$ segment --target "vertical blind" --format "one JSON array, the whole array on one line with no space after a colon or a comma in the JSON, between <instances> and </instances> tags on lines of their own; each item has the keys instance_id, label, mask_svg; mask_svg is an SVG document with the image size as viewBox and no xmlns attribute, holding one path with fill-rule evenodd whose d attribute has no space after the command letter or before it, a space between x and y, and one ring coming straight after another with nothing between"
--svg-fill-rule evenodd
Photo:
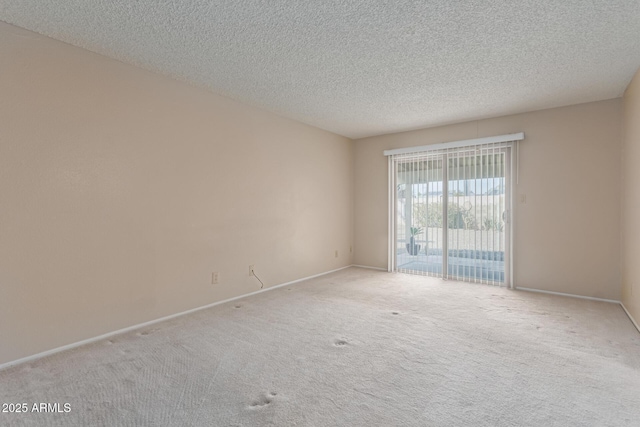
<instances>
[{"instance_id":1,"label":"vertical blind","mask_svg":"<svg viewBox=\"0 0 640 427\"><path fill-rule=\"evenodd\" d=\"M393 271L499 285L510 284L511 195L514 142L509 140L479 144L456 146L393 154L389 158L390 249L389 254L389 269Z\"/></svg>"}]
</instances>

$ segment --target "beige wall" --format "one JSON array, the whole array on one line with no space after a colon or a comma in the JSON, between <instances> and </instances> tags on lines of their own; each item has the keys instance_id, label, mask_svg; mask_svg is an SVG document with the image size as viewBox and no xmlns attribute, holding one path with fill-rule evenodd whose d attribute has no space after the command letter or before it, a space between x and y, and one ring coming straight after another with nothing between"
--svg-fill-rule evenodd
<instances>
[{"instance_id":1,"label":"beige wall","mask_svg":"<svg viewBox=\"0 0 640 427\"><path fill-rule=\"evenodd\" d=\"M267 287L352 264L349 246L353 245L353 143L346 138L251 108L196 88L2 23L0 25L0 364L97 335L259 289L259 283L247 273L251 263ZM220 284L211 285L211 272L219 271Z\"/></svg>"},{"instance_id":2,"label":"beige wall","mask_svg":"<svg viewBox=\"0 0 640 427\"><path fill-rule=\"evenodd\" d=\"M356 140L356 185L355 264L387 268L387 162L382 150L520 132L524 130L526 138L521 144L519 182L515 193L526 195L526 204L515 204L515 282L517 286L616 300L620 298L620 222L619 218L620 186L621 100L617 99L522 114Z\"/></svg>"},{"instance_id":3,"label":"beige wall","mask_svg":"<svg viewBox=\"0 0 640 427\"><path fill-rule=\"evenodd\" d=\"M640 323L640 70L639 70L625 92L624 100L623 153L623 165L622 228L622 301L636 321Z\"/></svg>"}]
</instances>

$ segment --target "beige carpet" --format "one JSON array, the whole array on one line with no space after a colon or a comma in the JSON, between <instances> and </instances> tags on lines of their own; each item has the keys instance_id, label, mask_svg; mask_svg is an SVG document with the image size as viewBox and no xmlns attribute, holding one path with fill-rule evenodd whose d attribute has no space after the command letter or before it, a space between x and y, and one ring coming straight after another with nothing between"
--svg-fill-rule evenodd
<instances>
[{"instance_id":1,"label":"beige carpet","mask_svg":"<svg viewBox=\"0 0 640 427\"><path fill-rule=\"evenodd\" d=\"M483 426L640 426L640 335L618 305L397 274L352 268L333 274L216 307L0 372L0 402L27 403L70 403L70 413L0 414L0 425L117 426Z\"/></svg>"}]
</instances>

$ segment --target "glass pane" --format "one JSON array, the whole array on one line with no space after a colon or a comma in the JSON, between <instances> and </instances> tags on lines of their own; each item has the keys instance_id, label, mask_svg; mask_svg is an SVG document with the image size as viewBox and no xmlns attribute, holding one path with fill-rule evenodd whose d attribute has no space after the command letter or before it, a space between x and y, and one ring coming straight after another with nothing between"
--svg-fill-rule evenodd
<instances>
[{"instance_id":1,"label":"glass pane","mask_svg":"<svg viewBox=\"0 0 640 427\"><path fill-rule=\"evenodd\" d=\"M398 165L397 181L396 248L396 263L398 271L440 276L442 275L443 255L443 226L442 217L443 183L442 179L443 155L432 155L427 157L423 157Z\"/></svg>"},{"instance_id":2,"label":"glass pane","mask_svg":"<svg viewBox=\"0 0 640 427\"><path fill-rule=\"evenodd\" d=\"M506 206L505 150L490 147L451 155L448 162L448 241L448 273L450 278L493 283L502 283L505 279L505 228L504 217Z\"/></svg>"}]
</instances>

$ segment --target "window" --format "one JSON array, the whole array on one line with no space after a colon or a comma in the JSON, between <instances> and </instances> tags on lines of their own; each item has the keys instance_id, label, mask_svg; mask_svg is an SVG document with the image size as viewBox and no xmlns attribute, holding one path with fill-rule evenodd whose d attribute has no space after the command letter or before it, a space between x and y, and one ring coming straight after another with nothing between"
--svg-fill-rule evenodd
<instances>
[{"instance_id":1,"label":"window","mask_svg":"<svg viewBox=\"0 0 640 427\"><path fill-rule=\"evenodd\" d=\"M389 270L394 271L500 285L511 285L511 194L514 145L517 135L506 135L499 140L474 144L451 143L385 152L389 156L390 188L390 233Z\"/></svg>"}]
</instances>

